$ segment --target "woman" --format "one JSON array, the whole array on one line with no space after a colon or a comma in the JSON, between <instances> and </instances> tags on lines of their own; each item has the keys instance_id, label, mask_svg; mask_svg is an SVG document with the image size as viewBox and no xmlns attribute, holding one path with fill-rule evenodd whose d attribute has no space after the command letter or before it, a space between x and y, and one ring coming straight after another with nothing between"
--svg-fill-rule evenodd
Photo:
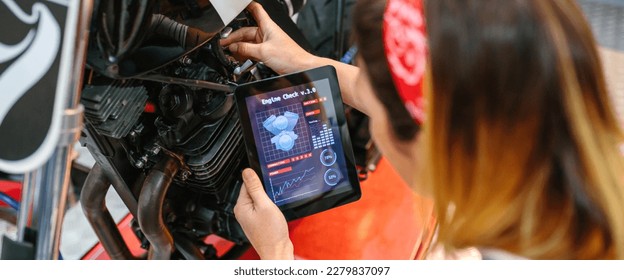
<instances>
[{"instance_id":1,"label":"woman","mask_svg":"<svg viewBox=\"0 0 624 280\"><path fill-rule=\"evenodd\" d=\"M260 27L241 30L222 42L236 55L262 61L281 74L329 64L337 68L345 102L370 116L372 136L379 147L401 176L416 191L434 198L439 223L438 242L449 250L471 247L478 247L485 257L517 257L539 259L624 259L624 161L618 149L624 138L609 102L594 39L582 13L574 1L559 0L491 1L439 0L423 2L427 26L428 62L425 77L426 120L421 134L417 123L425 119L417 106L423 102L419 95L420 82L415 83L411 74L423 72L417 55L427 53L419 42L423 27L414 11L421 11L420 1L402 0L360 0L357 5L355 15L356 42L360 48L359 69L310 55L301 49L271 21L257 3L249 7ZM261 258L293 259L293 250L283 216L266 195L254 171L246 170L243 175L245 181L235 211L236 216ZM406 72L392 60L401 58L412 71ZM407 48L400 43L401 35L412 42ZM395 31L388 27L406 27Z\"/></svg>"}]
</instances>

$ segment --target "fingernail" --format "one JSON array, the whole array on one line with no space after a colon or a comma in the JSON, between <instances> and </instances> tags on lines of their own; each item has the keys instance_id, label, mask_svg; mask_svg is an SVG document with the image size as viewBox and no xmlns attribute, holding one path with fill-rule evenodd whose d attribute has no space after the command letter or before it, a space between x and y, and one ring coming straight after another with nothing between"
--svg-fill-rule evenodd
<instances>
[{"instance_id":1,"label":"fingernail","mask_svg":"<svg viewBox=\"0 0 624 280\"><path fill-rule=\"evenodd\" d=\"M248 168L244 170L242 174L245 181L252 179L255 174L255 172L251 169Z\"/></svg>"}]
</instances>

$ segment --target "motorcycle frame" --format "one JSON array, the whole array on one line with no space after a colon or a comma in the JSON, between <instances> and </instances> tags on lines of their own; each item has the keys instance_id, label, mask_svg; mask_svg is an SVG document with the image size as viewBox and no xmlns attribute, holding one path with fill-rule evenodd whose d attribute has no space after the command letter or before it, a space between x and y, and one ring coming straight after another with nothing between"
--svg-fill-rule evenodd
<instances>
[{"instance_id":1,"label":"motorcycle frame","mask_svg":"<svg viewBox=\"0 0 624 280\"><path fill-rule=\"evenodd\" d=\"M69 81L68 94L64 106L62 128L62 134L52 155L44 165L25 174L23 178L22 197L17 220L17 243L31 243L35 249L27 255L38 260L54 260L59 259L59 247L61 230L69 186L73 147L80 135L83 123L83 108L80 102L83 68L85 62L89 31L89 27L93 10L93 1L83 0L67 0L68 8L67 19L65 27L65 38L63 42L61 64L69 68L59 74L59 81ZM36 233L36 237L33 241L27 239L30 231Z\"/></svg>"}]
</instances>

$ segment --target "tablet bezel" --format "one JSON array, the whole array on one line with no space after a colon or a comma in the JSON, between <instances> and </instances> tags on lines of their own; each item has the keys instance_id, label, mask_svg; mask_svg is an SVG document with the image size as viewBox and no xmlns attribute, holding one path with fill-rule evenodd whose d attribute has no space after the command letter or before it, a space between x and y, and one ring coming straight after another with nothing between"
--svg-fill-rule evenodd
<instances>
[{"instance_id":1,"label":"tablet bezel","mask_svg":"<svg viewBox=\"0 0 624 280\"><path fill-rule=\"evenodd\" d=\"M349 189L342 185L331 190L318 197L312 197L278 206L289 221L331 209L360 199L361 191L355 164L355 158L349 132L339 85L336 70L333 66L324 66L317 68L272 78L238 86L235 93L235 98L238 109L250 167L260 176L265 192L264 179L260 165L259 154L256 146L247 105L246 98L252 96L268 93L286 88L328 79L334 106L341 143L343 147L343 155L346 164Z\"/></svg>"}]
</instances>

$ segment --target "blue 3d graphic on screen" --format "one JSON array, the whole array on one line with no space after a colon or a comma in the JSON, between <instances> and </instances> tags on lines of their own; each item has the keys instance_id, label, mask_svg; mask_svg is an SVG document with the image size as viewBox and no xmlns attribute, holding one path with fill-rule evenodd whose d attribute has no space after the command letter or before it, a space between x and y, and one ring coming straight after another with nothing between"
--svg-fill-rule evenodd
<instances>
[{"instance_id":1,"label":"blue 3d graphic on screen","mask_svg":"<svg viewBox=\"0 0 624 280\"><path fill-rule=\"evenodd\" d=\"M287 152L293 148L295 141L298 137L293 130L296 125L300 115L290 112L286 111L282 116L277 117L273 115L263 122L263 126L269 131L275 135L271 140L271 143L275 144L277 150L278 149Z\"/></svg>"},{"instance_id":2,"label":"blue 3d graphic on screen","mask_svg":"<svg viewBox=\"0 0 624 280\"><path fill-rule=\"evenodd\" d=\"M269 174L263 178L268 195L278 206L322 195L336 188L346 179L347 169L345 159L341 156L344 152L338 137L339 133L329 81L325 79L266 93L252 96L246 98L247 107L252 123L252 129L261 167L263 174Z\"/></svg>"}]
</instances>

